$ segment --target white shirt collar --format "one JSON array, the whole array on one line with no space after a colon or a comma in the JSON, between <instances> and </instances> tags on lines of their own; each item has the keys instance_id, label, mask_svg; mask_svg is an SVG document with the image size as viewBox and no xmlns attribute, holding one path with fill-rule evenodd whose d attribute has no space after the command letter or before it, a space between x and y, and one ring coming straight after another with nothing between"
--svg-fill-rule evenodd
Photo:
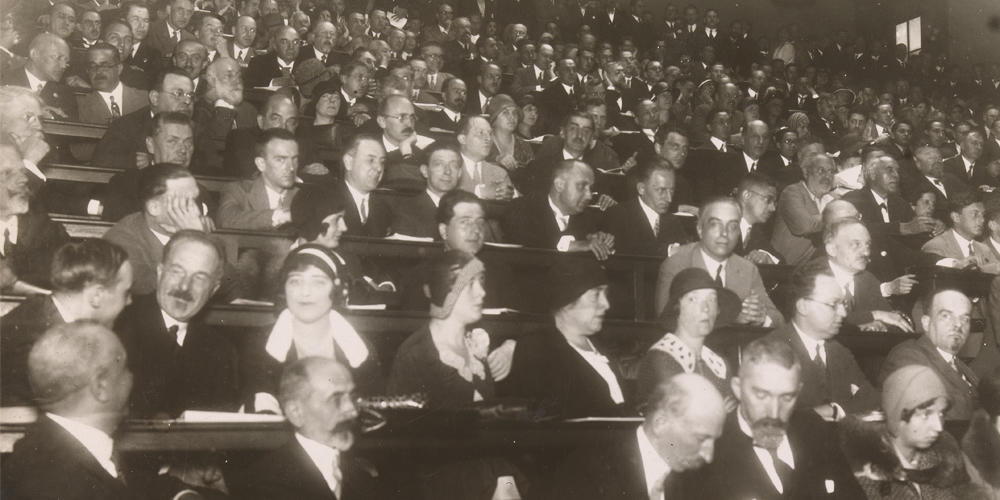
<instances>
[{"instance_id":1,"label":"white shirt collar","mask_svg":"<svg viewBox=\"0 0 1000 500\"><path fill-rule=\"evenodd\" d=\"M60 303L60 301L56 298L55 294L50 295L52 301L58 312L62 318L66 323L70 323L79 319L71 313L67 307Z\"/></svg>"},{"instance_id":2,"label":"white shirt collar","mask_svg":"<svg viewBox=\"0 0 1000 500\"><path fill-rule=\"evenodd\" d=\"M159 232L150 228L150 230L154 236L162 245L166 245L170 240L170 236Z\"/></svg>"},{"instance_id":3,"label":"white shirt collar","mask_svg":"<svg viewBox=\"0 0 1000 500\"><path fill-rule=\"evenodd\" d=\"M435 206L435 207L439 206L440 200L442 196L436 194L429 189L425 191L430 198Z\"/></svg>"},{"instance_id":4,"label":"white shirt collar","mask_svg":"<svg viewBox=\"0 0 1000 500\"><path fill-rule=\"evenodd\" d=\"M487 102L490 98L483 94L481 90L477 91L481 108L480 108L483 112L484 113L486 112Z\"/></svg>"},{"instance_id":5,"label":"white shirt collar","mask_svg":"<svg viewBox=\"0 0 1000 500\"><path fill-rule=\"evenodd\" d=\"M174 326L178 327L175 340L178 346L183 346L186 336L188 328L188 323L178 321L161 309L161 314L164 321L164 324L167 330Z\"/></svg>"},{"instance_id":6,"label":"white shirt collar","mask_svg":"<svg viewBox=\"0 0 1000 500\"><path fill-rule=\"evenodd\" d=\"M13 245L17 243L19 224L17 215L10 215L6 221L0 220L0 244L2 244L3 232L8 230L8 238Z\"/></svg>"},{"instance_id":7,"label":"white shirt collar","mask_svg":"<svg viewBox=\"0 0 1000 500\"><path fill-rule=\"evenodd\" d=\"M721 277L724 284L725 282L726 274L725 261L718 261L707 253L703 249L699 248L704 263L708 272L713 279L719 271L720 266L721 268Z\"/></svg>"},{"instance_id":8,"label":"white shirt collar","mask_svg":"<svg viewBox=\"0 0 1000 500\"><path fill-rule=\"evenodd\" d=\"M754 445L753 449L769 478L779 493L783 493L784 489L774 464L771 454L763 448ZM786 434L783 438L776 451L776 456L794 470L794 459L788 438ZM744 434L752 438L752 432L751 427L744 417L738 407L737 412L738 423L741 430Z\"/></svg>"},{"instance_id":9,"label":"white shirt collar","mask_svg":"<svg viewBox=\"0 0 1000 500\"><path fill-rule=\"evenodd\" d=\"M308 438L299 433L295 433L295 438L322 475L330 490L337 493L338 498L340 497L341 485L334 475L333 470L334 464L339 464L340 456L340 451L321 443ZM337 475L340 475L339 470Z\"/></svg>"},{"instance_id":10,"label":"white shirt collar","mask_svg":"<svg viewBox=\"0 0 1000 500\"><path fill-rule=\"evenodd\" d=\"M97 91L98 93L105 102L110 112L111 108L111 97L113 97L115 102L119 107L119 111L124 115L125 113L123 99L123 86L121 82L110 92Z\"/></svg>"},{"instance_id":11,"label":"white shirt collar","mask_svg":"<svg viewBox=\"0 0 1000 500\"><path fill-rule=\"evenodd\" d=\"M796 333L804 345L811 360L815 358L818 350L825 345L825 341L815 339L802 331L797 324L793 320L792 324ZM827 360L825 349L818 352L825 363Z\"/></svg>"},{"instance_id":12,"label":"white shirt collar","mask_svg":"<svg viewBox=\"0 0 1000 500\"><path fill-rule=\"evenodd\" d=\"M656 222L659 220L660 216L657 212L650 207L639 197L638 200L641 208L649 223L651 228L656 226Z\"/></svg>"},{"instance_id":13,"label":"white shirt collar","mask_svg":"<svg viewBox=\"0 0 1000 500\"><path fill-rule=\"evenodd\" d=\"M564 83L560 82L566 93L568 95L573 93L573 87Z\"/></svg>"},{"instance_id":14,"label":"white shirt collar","mask_svg":"<svg viewBox=\"0 0 1000 500\"><path fill-rule=\"evenodd\" d=\"M368 199L371 193L363 193L355 189L350 183L345 181L345 185L346 185L356 206L360 209L362 203Z\"/></svg>"},{"instance_id":15,"label":"white shirt collar","mask_svg":"<svg viewBox=\"0 0 1000 500\"><path fill-rule=\"evenodd\" d=\"M756 98L758 94L758 92L751 88L747 88L749 97L754 98Z\"/></svg>"},{"instance_id":16,"label":"white shirt collar","mask_svg":"<svg viewBox=\"0 0 1000 500\"><path fill-rule=\"evenodd\" d=\"M952 228L951 232L955 239L964 257L969 257L969 246L972 241L964 238L956 231Z\"/></svg>"},{"instance_id":17,"label":"white shirt collar","mask_svg":"<svg viewBox=\"0 0 1000 500\"><path fill-rule=\"evenodd\" d=\"M173 27L172 26L169 21L166 21L165 23L168 29L168 33L170 37L171 38L175 38L175 37L180 30Z\"/></svg>"},{"instance_id":18,"label":"white shirt collar","mask_svg":"<svg viewBox=\"0 0 1000 500\"><path fill-rule=\"evenodd\" d=\"M277 209L282 208L280 204L282 194L274 190L265 183L265 192L267 196L269 208L273 210Z\"/></svg>"},{"instance_id":19,"label":"white shirt collar","mask_svg":"<svg viewBox=\"0 0 1000 500\"><path fill-rule=\"evenodd\" d=\"M356 98L352 98L343 88L340 91L343 99L348 105L352 105L356 102Z\"/></svg>"},{"instance_id":20,"label":"white shirt collar","mask_svg":"<svg viewBox=\"0 0 1000 500\"><path fill-rule=\"evenodd\" d=\"M585 339L589 346L589 350L583 350L574 345L567 340L567 343L605 380L611 399L617 404L625 403L622 390L616 377L610 367L608 358L598 352L589 339Z\"/></svg>"},{"instance_id":21,"label":"white shirt collar","mask_svg":"<svg viewBox=\"0 0 1000 500\"><path fill-rule=\"evenodd\" d=\"M751 168L754 164L759 162L759 160L755 160L749 156L746 152L742 153L747 171L747 172L751 172Z\"/></svg>"},{"instance_id":22,"label":"white shirt collar","mask_svg":"<svg viewBox=\"0 0 1000 500\"><path fill-rule=\"evenodd\" d=\"M86 449L111 476L117 478L118 474L117 468L112 460L112 456L114 443L111 437L101 430L77 421L48 412L45 415L64 429L83 445Z\"/></svg>"},{"instance_id":23,"label":"white shirt collar","mask_svg":"<svg viewBox=\"0 0 1000 500\"><path fill-rule=\"evenodd\" d=\"M791 160L787 158L780 154L779 153L779 157L783 164L783 166L788 166L791 162Z\"/></svg>"},{"instance_id":24,"label":"white shirt collar","mask_svg":"<svg viewBox=\"0 0 1000 500\"><path fill-rule=\"evenodd\" d=\"M991 237L990 236L989 241L990 243L996 252L1000 253L1000 242L999 242Z\"/></svg>"},{"instance_id":25,"label":"white shirt collar","mask_svg":"<svg viewBox=\"0 0 1000 500\"><path fill-rule=\"evenodd\" d=\"M319 51L314 45L313 49L317 60L323 61L324 58L328 56L329 55Z\"/></svg>"},{"instance_id":26,"label":"white shirt collar","mask_svg":"<svg viewBox=\"0 0 1000 500\"><path fill-rule=\"evenodd\" d=\"M24 71L27 77L28 83L30 90L34 91L38 91L39 86L45 87L46 82L38 78L29 70L25 67Z\"/></svg>"},{"instance_id":27,"label":"white shirt collar","mask_svg":"<svg viewBox=\"0 0 1000 500\"><path fill-rule=\"evenodd\" d=\"M569 215L563 213L553 201L551 197L547 195L547 200L550 207L554 215L557 220L557 227L559 224L559 220L565 217L566 223L568 228Z\"/></svg>"},{"instance_id":28,"label":"white shirt collar","mask_svg":"<svg viewBox=\"0 0 1000 500\"><path fill-rule=\"evenodd\" d=\"M564 148L563 147L562 154L562 159L566 160L573 159L579 159L575 157L569 152Z\"/></svg>"},{"instance_id":29,"label":"white shirt collar","mask_svg":"<svg viewBox=\"0 0 1000 500\"><path fill-rule=\"evenodd\" d=\"M975 164L970 160L963 154L964 155L960 155L960 156L962 160L966 171L967 171Z\"/></svg>"},{"instance_id":30,"label":"white shirt collar","mask_svg":"<svg viewBox=\"0 0 1000 500\"><path fill-rule=\"evenodd\" d=\"M654 488L662 484L666 477L671 471L669 464L662 458L650 441L642 425L640 425L636 431L640 456L642 463L646 486L647 495L651 496Z\"/></svg>"},{"instance_id":31,"label":"white shirt collar","mask_svg":"<svg viewBox=\"0 0 1000 500\"><path fill-rule=\"evenodd\" d=\"M290 69L292 68L294 64L294 60L286 63L279 55L278 57L276 57L277 64L278 64L280 69L284 69L286 68Z\"/></svg>"},{"instance_id":32,"label":"white shirt collar","mask_svg":"<svg viewBox=\"0 0 1000 500\"><path fill-rule=\"evenodd\" d=\"M385 149L387 153L395 151L399 149L399 146L392 144L387 137L383 132L382 137L382 142Z\"/></svg>"},{"instance_id":33,"label":"white shirt collar","mask_svg":"<svg viewBox=\"0 0 1000 500\"><path fill-rule=\"evenodd\" d=\"M725 142L713 136L710 136L710 141L716 149L721 151L724 146L725 148Z\"/></svg>"},{"instance_id":34,"label":"white shirt collar","mask_svg":"<svg viewBox=\"0 0 1000 500\"><path fill-rule=\"evenodd\" d=\"M463 153L460 153L463 163L463 167L466 173L470 179L474 179L477 165L481 168L482 161L477 161L470 158ZM480 174L482 173L480 170Z\"/></svg>"},{"instance_id":35,"label":"white shirt collar","mask_svg":"<svg viewBox=\"0 0 1000 500\"><path fill-rule=\"evenodd\" d=\"M444 106L442 106L442 110L451 121L457 122L460 118L460 113L453 111L450 109Z\"/></svg>"},{"instance_id":36,"label":"white shirt collar","mask_svg":"<svg viewBox=\"0 0 1000 500\"><path fill-rule=\"evenodd\" d=\"M853 295L854 292L854 275L849 270L845 269L831 259L829 259L829 263L831 270L836 282L842 289L847 287Z\"/></svg>"},{"instance_id":37,"label":"white shirt collar","mask_svg":"<svg viewBox=\"0 0 1000 500\"><path fill-rule=\"evenodd\" d=\"M741 237L743 241L744 247L748 242L749 234L752 229L753 225L742 216L740 220L740 225Z\"/></svg>"}]
</instances>

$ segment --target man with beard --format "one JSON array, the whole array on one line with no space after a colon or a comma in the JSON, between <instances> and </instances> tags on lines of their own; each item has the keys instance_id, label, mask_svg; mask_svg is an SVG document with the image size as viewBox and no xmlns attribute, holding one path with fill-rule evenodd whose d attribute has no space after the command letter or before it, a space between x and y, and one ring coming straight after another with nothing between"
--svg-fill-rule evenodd
<instances>
[{"instance_id":1,"label":"man with beard","mask_svg":"<svg viewBox=\"0 0 1000 500\"><path fill-rule=\"evenodd\" d=\"M156 293L136 297L118 319L115 330L124 344L134 378L134 386L130 402L131 415L135 417L175 417L187 409L234 411L239 405L237 356L235 349L222 334L206 324L202 310L219 286L223 270L223 254L218 243L200 231L182 230L173 235L164 248L163 260L157 267Z\"/></svg>"},{"instance_id":2,"label":"man with beard","mask_svg":"<svg viewBox=\"0 0 1000 500\"><path fill-rule=\"evenodd\" d=\"M815 261L796 269L790 282L793 295L792 317L789 323L769 334L770 338L786 342L792 348L802 367L802 386L796 406L801 409L811 409L827 421L837 421L851 414L857 414L877 409L880 394L869 382L851 352L835 339L848 312L850 306L836 277L822 261Z\"/></svg>"},{"instance_id":3,"label":"man with beard","mask_svg":"<svg viewBox=\"0 0 1000 500\"><path fill-rule=\"evenodd\" d=\"M298 143L294 135L286 130L278 128L268 130L263 133L255 146L255 155L254 162L260 175L252 179L236 180L226 185L222 193L217 219L219 228L263 231L276 229L291 222L290 208L294 197L298 190L296 186L298 163Z\"/></svg>"},{"instance_id":4,"label":"man with beard","mask_svg":"<svg viewBox=\"0 0 1000 500\"><path fill-rule=\"evenodd\" d=\"M709 500L826 498L853 499L865 498L839 449L835 435L825 430L823 422L811 411L796 410L795 405L802 387L802 366L791 346L785 341L771 338L762 338L752 342L742 350L739 374L731 380L731 388L739 403L739 407L726 418L721 439L717 440L713 462L697 473L697 481L691 481L702 490L689 497Z\"/></svg>"},{"instance_id":5,"label":"man with beard","mask_svg":"<svg viewBox=\"0 0 1000 500\"><path fill-rule=\"evenodd\" d=\"M802 160L803 181L790 185L783 189L778 200L778 215L771 241L775 249L779 251L787 264L798 265L810 259L815 253L812 238L821 232L823 227L821 213L826 204L832 199L830 193L834 186L834 176L836 169L833 159L825 154L814 154Z\"/></svg>"},{"instance_id":6,"label":"man with beard","mask_svg":"<svg viewBox=\"0 0 1000 500\"><path fill-rule=\"evenodd\" d=\"M932 369L945 385L951 404L945 414L946 421L968 420L979 406L977 389L979 377L957 356L969 337L972 302L961 292L953 289L939 289L924 296L924 313L920 320L924 334L919 338L906 340L892 349L882 365L879 378L884 383L893 372L908 365L921 365Z\"/></svg>"},{"instance_id":7,"label":"man with beard","mask_svg":"<svg viewBox=\"0 0 1000 500\"><path fill-rule=\"evenodd\" d=\"M922 252L937 256L937 265L960 269L974 269L991 274L1000 274L1000 263L988 245L977 240L983 236L985 227L984 206L976 192L962 192L950 197L950 215L951 229L940 234L924 244L921 248Z\"/></svg>"},{"instance_id":8,"label":"man with beard","mask_svg":"<svg viewBox=\"0 0 1000 500\"><path fill-rule=\"evenodd\" d=\"M295 430L294 439L290 439L285 445L263 456L247 468L231 485L238 497L255 500L272 499L306 500L336 498L379 498L379 487L372 473L346 454L354 444L353 429L359 412L355 405L354 384L349 369L331 359L314 357L307 357L289 364L281 377L279 399L283 413Z\"/></svg>"},{"instance_id":9,"label":"man with beard","mask_svg":"<svg viewBox=\"0 0 1000 500\"><path fill-rule=\"evenodd\" d=\"M196 101L193 117L194 127L197 131L195 151L198 153L192 169L196 174L239 177L240 171L225 171L224 160L228 138L234 128L251 129L256 125L257 112L253 105L244 100L244 90L239 63L232 58L224 57L210 63L205 73L207 88L205 95Z\"/></svg>"},{"instance_id":10,"label":"man with beard","mask_svg":"<svg viewBox=\"0 0 1000 500\"><path fill-rule=\"evenodd\" d=\"M636 439L627 439L608 446L591 446L571 456L555 473L549 498L581 500L609 500L621 498L663 499L688 498L684 472L693 470L713 461L715 441L720 437L725 416L725 408L722 397L709 381L697 374L680 374L659 382L652 391L646 408L643 422L636 430Z\"/></svg>"}]
</instances>

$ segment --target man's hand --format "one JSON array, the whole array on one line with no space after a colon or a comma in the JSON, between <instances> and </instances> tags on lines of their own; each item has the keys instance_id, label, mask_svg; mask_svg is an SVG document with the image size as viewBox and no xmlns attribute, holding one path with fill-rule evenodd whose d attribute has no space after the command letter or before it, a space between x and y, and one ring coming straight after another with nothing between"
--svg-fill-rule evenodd
<instances>
[{"instance_id":1,"label":"man's hand","mask_svg":"<svg viewBox=\"0 0 1000 500\"><path fill-rule=\"evenodd\" d=\"M622 163L621 167L624 172L627 172L636 166L637 162L636 158L638 154L638 150L626 159L626 161Z\"/></svg>"},{"instance_id":2,"label":"man's hand","mask_svg":"<svg viewBox=\"0 0 1000 500\"><path fill-rule=\"evenodd\" d=\"M621 131L615 126L611 126L611 127L606 129L602 132L602 136L610 138L620 135Z\"/></svg>"},{"instance_id":3,"label":"man's hand","mask_svg":"<svg viewBox=\"0 0 1000 500\"><path fill-rule=\"evenodd\" d=\"M507 201L513 199L515 191L513 185L502 180L492 181L494 185L493 193L496 198L493 199Z\"/></svg>"},{"instance_id":4,"label":"man's hand","mask_svg":"<svg viewBox=\"0 0 1000 500\"><path fill-rule=\"evenodd\" d=\"M857 327L864 332L886 332L887 330L886 325L879 321L874 321L862 324Z\"/></svg>"},{"instance_id":5,"label":"man's hand","mask_svg":"<svg viewBox=\"0 0 1000 500\"><path fill-rule=\"evenodd\" d=\"M599 208L602 212L618 204L613 198L605 194L600 194L596 202Z\"/></svg>"},{"instance_id":6,"label":"man's hand","mask_svg":"<svg viewBox=\"0 0 1000 500\"><path fill-rule=\"evenodd\" d=\"M12 287L18 280L18 278L11 267L8 264L6 260L0 260L0 290L6 290Z\"/></svg>"},{"instance_id":7,"label":"man's hand","mask_svg":"<svg viewBox=\"0 0 1000 500\"><path fill-rule=\"evenodd\" d=\"M900 233L904 235L920 234L927 233L934 231L937 221L930 217L922 216L918 216L908 222L900 223Z\"/></svg>"},{"instance_id":8,"label":"man's hand","mask_svg":"<svg viewBox=\"0 0 1000 500\"><path fill-rule=\"evenodd\" d=\"M301 171L303 174L320 176L329 174L329 169L321 163L315 162L302 168Z\"/></svg>"},{"instance_id":9,"label":"man's hand","mask_svg":"<svg viewBox=\"0 0 1000 500\"><path fill-rule=\"evenodd\" d=\"M678 206L678 212L685 213L698 217L700 213L699 207L691 205L682 204Z\"/></svg>"},{"instance_id":10,"label":"man's hand","mask_svg":"<svg viewBox=\"0 0 1000 500\"><path fill-rule=\"evenodd\" d=\"M747 254L745 258L758 265L763 264L774 264L774 263L771 257L768 253L761 250L753 250Z\"/></svg>"},{"instance_id":11,"label":"man's hand","mask_svg":"<svg viewBox=\"0 0 1000 500\"><path fill-rule=\"evenodd\" d=\"M737 323L744 324L752 324L757 325L762 324L765 320L766 316L764 308L759 298L755 293L752 293L742 301L741 311L736 320Z\"/></svg>"},{"instance_id":12,"label":"man's hand","mask_svg":"<svg viewBox=\"0 0 1000 500\"><path fill-rule=\"evenodd\" d=\"M831 421L835 421L834 414L834 410L832 405L828 404L823 404L817 406L813 408L813 411L819 415L823 420L833 422Z\"/></svg>"},{"instance_id":13,"label":"man's hand","mask_svg":"<svg viewBox=\"0 0 1000 500\"><path fill-rule=\"evenodd\" d=\"M948 228L942 221L935 219L934 222L934 227L932 231L932 236L937 236L945 232Z\"/></svg>"},{"instance_id":14,"label":"man's hand","mask_svg":"<svg viewBox=\"0 0 1000 500\"><path fill-rule=\"evenodd\" d=\"M175 197L171 197L164 200L166 212L171 222L178 230L183 229L189 229L209 232L215 227L206 227L206 219L210 222L211 220L206 217L203 217L199 209L197 201L190 198Z\"/></svg>"},{"instance_id":15,"label":"man's hand","mask_svg":"<svg viewBox=\"0 0 1000 500\"><path fill-rule=\"evenodd\" d=\"M65 83L71 87L79 88L84 89L90 89L91 85L85 80L79 76L73 75L69 76L65 79Z\"/></svg>"},{"instance_id":16,"label":"man's hand","mask_svg":"<svg viewBox=\"0 0 1000 500\"><path fill-rule=\"evenodd\" d=\"M516 345L516 341L512 339L508 339L490 353L487 358L488 363L492 377L496 381L504 380L509 375L512 365L513 356Z\"/></svg>"},{"instance_id":17,"label":"man's hand","mask_svg":"<svg viewBox=\"0 0 1000 500\"><path fill-rule=\"evenodd\" d=\"M614 236L608 233L602 232L597 232L587 236L585 241L578 240L571 243L569 249L571 251L591 251L597 259L603 261L610 257L614 252Z\"/></svg>"},{"instance_id":18,"label":"man's hand","mask_svg":"<svg viewBox=\"0 0 1000 500\"><path fill-rule=\"evenodd\" d=\"M902 330L907 333L912 333L914 330L912 325L909 319L900 313L895 311L873 311L872 314L875 321L887 326L894 326Z\"/></svg>"},{"instance_id":19,"label":"man's hand","mask_svg":"<svg viewBox=\"0 0 1000 500\"><path fill-rule=\"evenodd\" d=\"M153 161L153 157L150 153L144 152L136 152L135 161L138 169L143 169L148 167L152 165Z\"/></svg>"},{"instance_id":20,"label":"man's hand","mask_svg":"<svg viewBox=\"0 0 1000 500\"><path fill-rule=\"evenodd\" d=\"M914 274L907 274L897 278L888 283L888 287L890 295L906 295L910 293L914 285L918 284Z\"/></svg>"},{"instance_id":21,"label":"man's hand","mask_svg":"<svg viewBox=\"0 0 1000 500\"><path fill-rule=\"evenodd\" d=\"M399 143L399 147L400 153L405 157L413 154L413 150L418 138L418 136L415 132Z\"/></svg>"}]
</instances>

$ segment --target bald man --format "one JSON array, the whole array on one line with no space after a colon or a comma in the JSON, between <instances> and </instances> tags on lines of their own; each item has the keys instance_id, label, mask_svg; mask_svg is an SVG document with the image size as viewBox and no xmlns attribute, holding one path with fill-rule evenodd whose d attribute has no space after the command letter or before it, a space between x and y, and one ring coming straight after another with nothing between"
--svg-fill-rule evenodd
<instances>
[{"instance_id":1,"label":"bald man","mask_svg":"<svg viewBox=\"0 0 1000 500\"><path fill-rule=\"evenodd\" d=\"M683 373L659 382L644 405L644 419L633 435L614 441L611 445L587 447L571 456L556 472L547 498L582 500L607 500L623 498L654 499L696 498L688 495L691 486L678 473L697 469L713 460L715 441L721 436L726 413L723 397L711 383L700 375Z\"/></svg>"},{"instance_id":2,"label":"bald man","mask_svg":"<svg viewBox=\"0 0 1000 500\"><path fill-rule=\"evenodd\" d=\"M300 50L300 35L294 28L287 26L278 29L275 33L268 53L253 58L247 66L245 76L245 82L247 86L256 87L270 85L273 79L282 78L290 78Z\"/></svg>"},{"instance_id":3,"label":"bald man","mask_svg":"<svg viewBox=\"0 0 1000 500\"><path fill-rule=\"evenodd\" d=\"M63 39L50 33L41 33L32 40L29 49L29 57L23 69L9 72L3 75L1 80L4 85L11 85L29 88L37 94L46 108L59 118L76 121L78 117L77 103L72 90L60 82L70 62L70 48Z\"/></svg>"}]
</instances>

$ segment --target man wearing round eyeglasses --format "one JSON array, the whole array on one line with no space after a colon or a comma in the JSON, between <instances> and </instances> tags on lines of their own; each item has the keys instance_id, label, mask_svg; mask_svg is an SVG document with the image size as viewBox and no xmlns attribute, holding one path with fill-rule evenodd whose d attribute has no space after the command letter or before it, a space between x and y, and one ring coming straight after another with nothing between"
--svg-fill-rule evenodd
<instances>
[{"instance_id":1,"label":"man wearing round eyeglasses","mask_svg":"<svg viewBox=\"0 0 1000 500\"><path fill-rule=\"evenodd\" d=\"M193 114L194 91L193 82L184 71L177 69L170 69L160 75L148 94L149 106L124 115L121 119L113 121L97 146L92 163L97 166L127 169L143 168L150 165L150 158L146 146L146 138L151 135L153 118L156 114L166 112L179 112L189 117Z\"/></svg>"},{"instance_id":2,"label":"man wearing round eyeglasses","mask_svg":"<svg viewBox=\"0 0 1000 500\"><path fill-rule=\"evenodd\" d=\"M758 174L751 174L742 180L737 189L737 200L741 206L742 214L740 222L740 240L737 244L735 253L746 258L756 264L782 264L781 254L771 245L766 225L776 210L777 190L774 184L770 179Z\"/></svg>"},{"instance_id":3,"label":"man wearing round eyeglasses","mask_svg":"<svg viewBox=\"0 0 1000 500\"><path fill-rule=\"evenodd\" d=\"M255 56L255 51L253 45L257 35L257 25L256 20L252 17L246 16L242 16L237 19L233 30L234 36L227 43L228 54L240 64L241 68L246 69L249 63Z\"/></svg>"},{"instance_id":4,"label":"man wearing round eyeglasses","mask_svg":"<svg viewBox=\"0 0 1000 500\"><path fill-rule=\"evenodd\" d=\"M393 95L383 100L380 106L377 122L382 131L381 140L386 152L386 163L385 172L382 182L382 187L407 188L421 190L426 186L425 180L420 173L419 165L424 162L422 150L432 143L433 139L417 134L415 128L416 118L414 105L405 96Z\"/></svg>"},{"instance_id":5,"label":"man wearing round eyeglasses","mask_svg":"<svg viewBox=\"0 0 1000 500\"><path fill-rule=\"evenodd\" d=\"M791 321L770 334L770 338L787 342L795 353L802 366L802 386L796 406L803 409L812 409L826 420L838 420L850 413L860 413L876 409L879 403L879 394L862 372L852 353L835 339L848 313L849 306L843 289L838 285L836 277L821 261L813 261L796 270L792 277L791 286L793 305Z\"/></svg>"},{"instance_id":6,"label":"man wearing round eyeglasses","mask_svg":"<svg viewBox=\"0 0 1000 500\"><path fill-rule=\"evenodd\" d=\"M271 44L271 49L267 54L256 57L248 64L245 76L246 85L253 87L262 87L271 85L272 80L291 77L300 48L302 42L299 34L293 27L285 26L278 29Z\"/></svg>"}]
</instances>

